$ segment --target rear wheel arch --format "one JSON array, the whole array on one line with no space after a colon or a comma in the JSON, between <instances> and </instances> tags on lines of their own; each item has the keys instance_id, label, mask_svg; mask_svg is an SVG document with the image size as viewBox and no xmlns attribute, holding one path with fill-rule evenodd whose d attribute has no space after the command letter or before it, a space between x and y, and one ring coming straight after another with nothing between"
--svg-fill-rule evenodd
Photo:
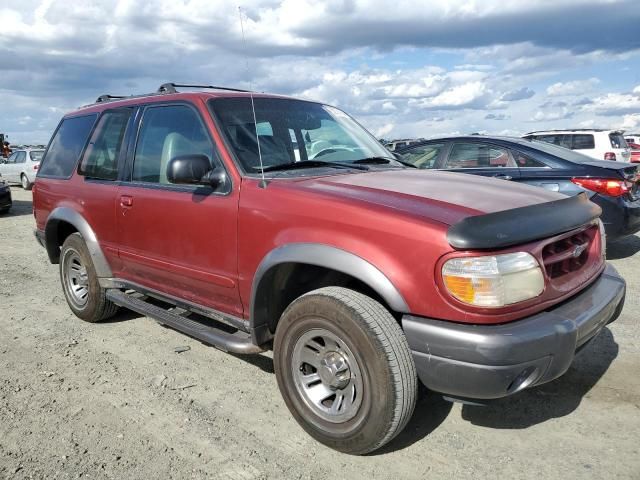
<instances>
[{"instance_id":1,"label":"rear wheel arch","mask_svg":"<svg viewBox=\"0 0 640 480\"><path fill-rule=\"evenodd\" d=\"M353 289L371 297L380 302L392 313L405 313L409 311L406 301L390 280L376 267L366 260L350 252L326 244L296 243L278 247L265 256L255 273L251 293L251 316L250 324L254 343L261 344L272 339L278 321L282 313L293 300L310 291L327 286L341 286Z\"/></svg>"},{"instance_id":2,"label":"rear wheel arch","mask_svg":"<svg viewBox=\"0 0 640 480\"><path fill-rule=\"evenodd\" d=\"M45 229L45 244L50 261L55 264L59 263L61 247L68 236L76 232L81 235L86 245L92 260L98 277L112 277L111 269L102 251L95 233L85 218L79 212L67 207L58 207L52 211L47 219Z\"/></svg>"}]
</instances>

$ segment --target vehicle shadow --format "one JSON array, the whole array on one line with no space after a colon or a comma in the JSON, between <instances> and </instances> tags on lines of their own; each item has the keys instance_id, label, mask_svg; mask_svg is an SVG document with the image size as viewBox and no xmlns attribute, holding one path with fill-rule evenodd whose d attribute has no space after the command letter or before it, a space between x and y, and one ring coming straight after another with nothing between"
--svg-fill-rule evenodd
<instances>
[{"instance_id":1,"label":"vehicle shadow","mask_svg":"<svg viewBox=\"0 0 640 480\"><path fill-rule=\"evenodd\" d=\"M138 313L128 309L121 307L118 311L114 316L104 320L103 320L98 323L106 325L108 324L119 323L144 317L145 316Z\"/></svg>"},{"instance_id":2,"label":"vehicle shadow","mask_svg":"<svg viewBox=\"0 0 640 480\"><path fill-rule=\"evenodd\" d=\"M638 252L640 252L640 237L636 235L632 235L618 241L607 244L607 250L606 254L607 260L614 260L627 258L632 256Z\"/></svg>"},{"instance_id":3,"label":"vehicle shadow","mask_svg":"<svg viewBox=\"0 0 640 480\"><path fill-rule=\"evenodd\" d=\"M0 215L0 220L4 218L8 218L21 216L28 215L32 215L32 201L13 200L13 204L10 210L6 213Z\"/></svg>"},{"instance_id":4,"label":"vehicle shadow","mask_svg":"<svg viewBox=\"0 0 640 480\"><path fill-rule=\"evenodd\" d=\"M275 374L273 359L263 353L261 354L246 355L231 353L227 353L230 355L249 364L254 366L267 373L271 374Z\"/></svg>"},{"instance_id":5,"label":"vehicle shadow","mask_svg":"<svg viewBox=\"0 0 640 480\"><path fill-rule=\"evenodd\" d=\"M566 374L550 383L526 390L514 396L492 401L485 406L463 405L462 418L475 425L498 429L524 429L551 419L565 416L576 410L584 397L605 373L618 354L618 345L609 329L605 328L576 358L573 364Z\"/></svg>"}]
</instances>

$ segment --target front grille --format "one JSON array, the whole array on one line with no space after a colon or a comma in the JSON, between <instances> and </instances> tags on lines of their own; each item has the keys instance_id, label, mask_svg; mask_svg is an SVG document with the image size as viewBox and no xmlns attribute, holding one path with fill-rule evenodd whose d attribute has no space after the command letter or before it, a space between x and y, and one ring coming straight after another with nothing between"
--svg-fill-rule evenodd
<instances>
[{"instance_id":1,"label":"front grille","mask_svg":"<svg viewBox=\"0 0 640 480\"><path fill-rule=\"evenodd\" d=\"M571 273L580 271L588 262L592 244L596 234L598 234L597 227L591 227L587 229L565 238L556 241L547 245L543 248L542 255L543 261L547 275L551 279L557 279Z\"/></svg>"}]
</instances>

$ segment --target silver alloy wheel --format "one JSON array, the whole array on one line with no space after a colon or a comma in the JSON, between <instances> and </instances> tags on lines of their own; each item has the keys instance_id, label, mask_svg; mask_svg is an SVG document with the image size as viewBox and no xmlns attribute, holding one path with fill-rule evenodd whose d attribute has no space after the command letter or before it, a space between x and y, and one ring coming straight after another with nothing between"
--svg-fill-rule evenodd
<instances>
[{"instance_id":1,"label":"silver alloy wheel","mask_svg":"<svg viewBox=\"0 0 640 480\"><path fill-rule=\"evenodd\" d=\"M70 248L65 251L62 268L63 276L63 285L67 292L69 298L76 308L82 309L87 305L89 294L89 282L87 270L83 264L80 255L75 249Z\"/></svg>"},{"instance_id":2,"label":"silver alloy wheel","mask_svg":"<svg viewBox=\"0 0 640 480\"><path fill-rule=\"evenodd\" d=\"M21 178L21 182L22 188L26 190L28 187L28 178L23 174Z\"/></svg>"},{"instance_id":3,"label":"silver alloy wheel","mask_svg":"<svg viewBox=\"0 0 640 480\"><path fill-rule=\"evenodd\" d=\"M341 423L349 420L356 415L362 402L364 386L361 372L355 357L346 344L337 336L328 330L321 328L315 328L303 334L296 342L293 349L291 366L295 385L299 394L310 409L324 420L334 423Z\"/></svg>"}]
</instances>

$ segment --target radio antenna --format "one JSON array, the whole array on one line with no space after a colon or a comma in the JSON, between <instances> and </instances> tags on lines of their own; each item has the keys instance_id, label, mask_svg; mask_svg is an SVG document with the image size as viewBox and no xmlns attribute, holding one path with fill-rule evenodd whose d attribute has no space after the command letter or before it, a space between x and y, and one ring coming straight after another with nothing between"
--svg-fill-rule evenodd
<instances>
[{"instance_id":1,"label":"radio antenna","mask_svg":"<svg viewBox=\"0 0 640 480\"><path fill-rule=\"evenodd\" d=\"M253 93L253 88L251 78L251 74L249 66L249 59L244 30L242 6L238 6L243 44L243 48L245 57L246 69L249 85L250 97L255 130L261 176L260 188L266 188L267 184L264 173L264 170L261 152L260 142L258 132L256 112L255 107Z\"/></svg>"}]
</instances>

